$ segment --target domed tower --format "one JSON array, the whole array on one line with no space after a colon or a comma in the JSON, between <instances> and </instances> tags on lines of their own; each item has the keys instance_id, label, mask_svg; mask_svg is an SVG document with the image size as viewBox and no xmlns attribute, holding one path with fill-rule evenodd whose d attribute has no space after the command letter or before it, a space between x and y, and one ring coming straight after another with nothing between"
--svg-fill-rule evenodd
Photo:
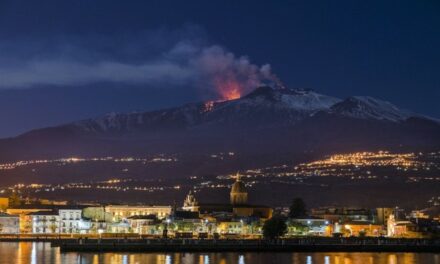
<instances>
[{"instance_id":1,"label":"domed tower","mask_svg":"<svg viewBox=\"0 0 440 264\"><path fill-rule=\"evenodd\" d=\"M236 177L236 181L232 186L230 194L230 200L232 205L243 205L247 204L248 196L248 194L246 190L245 185L241 180L241 176L237 173Z\"/></svg>"}]
</instances>

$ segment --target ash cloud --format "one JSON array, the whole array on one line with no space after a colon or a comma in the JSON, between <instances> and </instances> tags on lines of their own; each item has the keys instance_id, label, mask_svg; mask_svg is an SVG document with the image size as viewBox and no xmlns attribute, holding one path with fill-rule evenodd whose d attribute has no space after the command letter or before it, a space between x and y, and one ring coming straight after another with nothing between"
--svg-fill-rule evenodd
<instances>
[{"instance_id":1,"label":"ash cloud","mask_svg":"<svg viewBox=\"0 0 440 264\"><path fill-rule=\"evenodd\" d=\"M30 88L43 85L68 86L84 85L105 82L125 84L150 84L163 87L168 85L181 86L196 86L201 92L215 97L222 98L227 90L233 88L238 89L241 95L248 92L265 80L271 80L275 78L271 72L270 65L256 66L245 56L237 56L220 45L214 45L207 43L203 30L196 26L187 26L183 29L172 31L164 29L120 36L115 41L114 36L93 35L89 36L63 36L39 41L33 40L19 39L0 44L3 55L0 61L0 89L21 88Z\"/></svg>"}]
</instances>

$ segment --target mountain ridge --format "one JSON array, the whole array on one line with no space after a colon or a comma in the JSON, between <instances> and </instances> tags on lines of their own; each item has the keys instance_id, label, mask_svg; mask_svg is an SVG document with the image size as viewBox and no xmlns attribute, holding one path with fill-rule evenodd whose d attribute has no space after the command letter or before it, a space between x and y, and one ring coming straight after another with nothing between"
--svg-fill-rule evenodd
<instances>
[{"instance_id":1,"label":"mountain ridge","mask_svg":"<svg viewBox=\"0 0 440 264\"><path fill-rule=\"evenodd\" d=\"M402 110L389 102L367 96L352 96L343 100L333 97L320 94L311 90L295 89L276 89L266 86L262 86L242 98L226 101L212 101L191 103L176 107L153 111L125 113L110 113L102 117L87 119L64 125L72 125L90 132L120 131L151 127L157 125L172 129L199 126L204 123L227 122L224 115L242 115L241 119L248 119L250 112L258 110L263 111L270 111L274 114L286 118L284 123L293 124L321 111L353 118L372 119L395 122L401 122L411 117L421 118L423 117L433 121L438 121L434 118L426 117L406 110ZM269 120L261 120L260 125L268 124ZM275 120L282 123L282 120ZM236 120L240 117L235 116Z\"/></svg>"},{"instance_id":2,"label":"mountain ridge","mask_svg":"<svg viewBox=\"0 0 440 264\"><path fill-rule=\"evenodd\" d=\"M233 150L239 152L267 154L281 152L302 153L311 151L324 154L340 151L406 147L412 149L440 148L440 122L399 108L388 102L370 97L350 97L343 100L304 89L276 89L264 86L238 99L226 101L211 101L186 104L182 106L147 112L111 113L101 117L88 119L53 127L33 130L13 138L0 140L0 159L20 159L24 157L65 157L75 155L143 155L143 153L176 152L202 152L206 153Z\"/></svg>"}]
</instances>

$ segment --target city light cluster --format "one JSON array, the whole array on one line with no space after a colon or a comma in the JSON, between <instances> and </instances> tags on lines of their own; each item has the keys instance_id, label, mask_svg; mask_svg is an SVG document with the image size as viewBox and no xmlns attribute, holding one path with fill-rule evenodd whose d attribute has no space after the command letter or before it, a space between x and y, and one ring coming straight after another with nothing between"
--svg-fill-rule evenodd
<instances>
[{"instance_id":1,"label":"city light cluster","mask_svg":"<svg viewBox=\"0 0 440 264\"><path fill-rule=\"evenodd\" d=\"M139 162L143 164L163 162L176 162L179 160L174 157L167 157L163 155L158 155L160 156L149 158L142 158L126 157L122 158L106 157L82 158L75 158L75 157L56 159L29 160L27 160L0 164L0 170L12 170L21 167L29 166L31 165L48 164L55 163L53 164L65 165L73 163L87 162L110 161L117 163L132 162Z\"/></svg>"}]
</instances>

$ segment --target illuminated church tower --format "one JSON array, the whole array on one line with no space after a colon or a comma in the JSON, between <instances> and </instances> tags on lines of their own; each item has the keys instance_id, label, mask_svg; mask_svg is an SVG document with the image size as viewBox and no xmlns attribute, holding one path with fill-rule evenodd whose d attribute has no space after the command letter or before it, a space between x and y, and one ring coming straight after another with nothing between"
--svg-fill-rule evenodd
<instances>
[{"instance_id":1,"label":"illuminated church tower","mask_svg":"<svg viewBox=\"0 0 440 264\"><path fill-rule=\"evenodd\" d=\"M241 176L237 173L236 177L236 181L233 185L231 189L230 196L230 200L232 205L243 205L247 204L248 196L248 194L246 190L245 185L241 180Z\"/></svg>"},{"instance_id":2,"label":"illuminated church tower","mask_svg":"<svg viewBox=\"0 0 440 264\"><path fill-rule=\"evenodd\" d=\"M192 192L193 191L189 191L189 192L184 201L184 203L182 209L185 211L190 211L195 212L199 210L199 205L195 197Z\"/></svg>"}]
</instances>

